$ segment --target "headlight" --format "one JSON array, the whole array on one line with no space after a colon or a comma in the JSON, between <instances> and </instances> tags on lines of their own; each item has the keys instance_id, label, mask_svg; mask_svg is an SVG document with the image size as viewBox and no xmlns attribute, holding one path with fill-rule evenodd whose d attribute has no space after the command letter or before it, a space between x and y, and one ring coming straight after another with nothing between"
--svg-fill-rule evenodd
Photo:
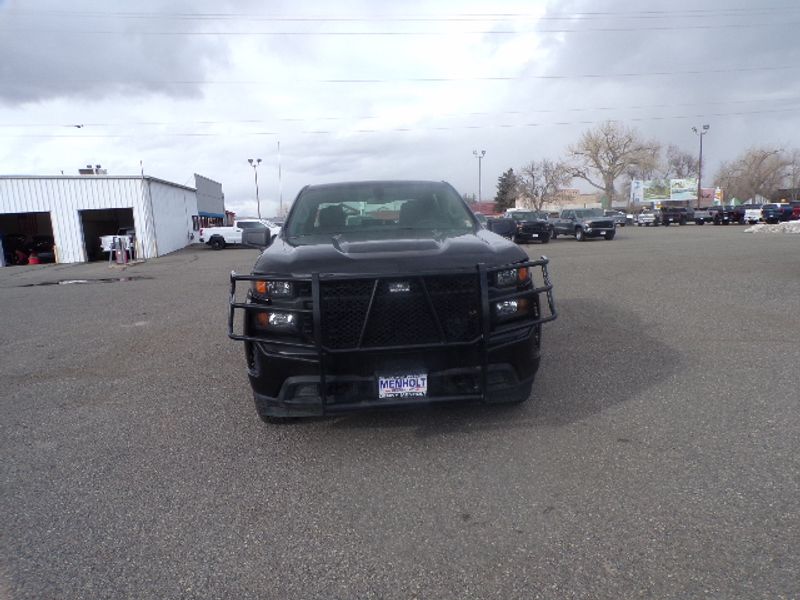
<instances>
[{"instance_id":1,"label":"headlight","mask_svg":"<svg viewBox=\"0 0 800 600\"><path fill-rule=\"evenodd\" d=\"M283 332L294 332L298 330L298 315L286 312L274 312L260 311L256 314L255 321L258 328L270 331Z\"/></svg>"},{"instance_id":2,"label":"headlight","mask_svg":"<svg viewBox=\"0 0 800 600\"><path fill-rule=\"evenodd\" d=\"M525 283L529 278L529 271L527 267L523 267L518 269L509 269L496 272L496 284L500 287L505 287L517 284Z\"/></svg>"},{"instance_id":3,"label":"headlight","mask_svg":"<svg viewBox=\"0 0 800 600\"><path fill-rule=\"evenodd\" d=\"M509 300L495 303L495 313L497 317L507 317L527 312L528 306L528 300L524 298L519 298L521 299Z\"/></svg>"},{"instance_id":4,"label":"headlight","mask_svg":"<svg viewBox=\"0 0 800 600\"><path fill-rule=\"evenodd\" d=\"M253 281L252 288L256 295L264 297L286 298L294 296L294 284L290 281Z\"/></svg>"}]
</instances>

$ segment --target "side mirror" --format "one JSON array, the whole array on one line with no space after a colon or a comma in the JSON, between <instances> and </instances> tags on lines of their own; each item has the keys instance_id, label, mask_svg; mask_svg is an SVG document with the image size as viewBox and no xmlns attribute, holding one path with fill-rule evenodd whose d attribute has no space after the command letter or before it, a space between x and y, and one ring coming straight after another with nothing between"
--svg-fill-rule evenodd
<instances>
[{"instance_id":1,"label":"side mirror","mask_svg":"<svg viewBox=\"0 0 800 600\"><path fill-rule=\"evenodd\" d=\"M242 239L242 244L249 247L254 247L262 250L269 246L274 238L271 235L270 230L266 228L260 229L248 229L243 232Z\"/></svg>"}]
</instances>

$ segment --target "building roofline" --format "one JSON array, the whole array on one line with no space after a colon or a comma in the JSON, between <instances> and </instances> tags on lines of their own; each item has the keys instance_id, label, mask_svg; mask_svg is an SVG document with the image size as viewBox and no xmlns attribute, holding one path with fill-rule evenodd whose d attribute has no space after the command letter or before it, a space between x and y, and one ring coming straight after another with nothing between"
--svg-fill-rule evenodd
<instances>
[{"instance_id":1,"label":"building roofline","mask_svg":"<svg viewBox=\"0 0 800 600\"><path fill-rule=\"evenodd\" d=\"M196 188L147 175L51 175L0 175L0 180L31 180L40 179L57 180L61 179L66 180L106 180L110 179L117 180L145 180L164 184L170 186L196 192Z\"/></svg>"}]
</instances>

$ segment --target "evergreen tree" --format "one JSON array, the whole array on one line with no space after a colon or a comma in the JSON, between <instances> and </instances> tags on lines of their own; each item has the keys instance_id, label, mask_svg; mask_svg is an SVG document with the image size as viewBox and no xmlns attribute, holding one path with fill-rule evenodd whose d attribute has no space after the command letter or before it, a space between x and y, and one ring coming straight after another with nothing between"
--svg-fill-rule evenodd
<instances>
[{"instance_id":1,"label":"evergreen tree","mask_svg":"<svg viewBox=\"0 0 800 600\"><path fill-rule=\"evenodd\" d=\"M495 198L496 208L497 211L504 211L510 208L514 208L518 193L518 187L519 183L517 175L514 173L513 168L510 168L498 178L497 191Z\"/></svg>"}]
</instances>

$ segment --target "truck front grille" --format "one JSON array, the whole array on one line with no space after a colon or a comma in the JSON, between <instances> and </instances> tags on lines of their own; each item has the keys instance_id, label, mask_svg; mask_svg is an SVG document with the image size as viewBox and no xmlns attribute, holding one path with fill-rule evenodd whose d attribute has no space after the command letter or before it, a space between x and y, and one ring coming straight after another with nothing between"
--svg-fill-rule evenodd
<instances>
[{"instance_id":1,"label":"truck front grille","mask_svg":"<svg viewBox=\"0 0 800 600\"><path fill-rule=\"evenodd\" d=\"M320 281L321 336L324 346L336 349L413 345L440 342L462 342L474 339L480 334L480 298L477 274L421 277Z\"/></svg>"}]
</instances>

